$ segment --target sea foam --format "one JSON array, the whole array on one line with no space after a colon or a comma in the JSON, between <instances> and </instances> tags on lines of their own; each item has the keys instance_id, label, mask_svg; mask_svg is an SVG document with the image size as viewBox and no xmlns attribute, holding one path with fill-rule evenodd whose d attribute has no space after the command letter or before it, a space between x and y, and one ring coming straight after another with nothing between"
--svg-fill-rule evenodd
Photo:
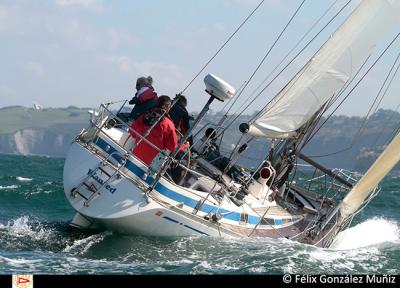
<instances>
[{"instance_id":1,"label":"sea foam","mask_svg":"<svg viewBox=\"0 0 400 288\"><path fill-rule=\"evenodd\" d=\"M400 233L399 228L396 222L381 218L374 218L365 221L353 227L347 229L339 233L334 241L330 247L336 250L346 250L359 248L369 246L375 245L386 242L394 242L399 241L400 237Z\"/></svg>"},{"instance_id":2,"label":"sea foam","mask_svg":"<svg viewBox=\"0 0 400 288\"><path fill-rule=\"evenodd\" d=\"M51 231L45 229L40 223L35 225L37 227L33 227L28 216L23 216L14 220L8 221L7 225L0 224L0 229L4 229L8 231L9 234L15 237L31 237L31 239L40 240L46 239Z\"/></svg>"},{"instance_id":3,"label":"sea foam","mask_svg":"<svg viewBox=\"0 0 400 288\"><path fill-rule=\"evenodd\" d=\"M87 252L91 246L95 245L103 240L107 233L102 233L100 234L92 235L88 237L83 239L75 240L73 244L64 248L63 252L67 252L69 253L78 251L78 254L83 254Z\"/></svg>"},{"instance_id":4,"label":"sea foam","mask_svg":"<svg viewBox=\"0 0 400 288\"><path fill-rule=\"evenodd\" d=\"M19 188L19 186L17 185L1 186L0 184L0 190L9 190Z\"/></svg>"},{"instance_id":5,"label":"sea foam","mask_svg":"<svg viewBox=\"0 0 400 288\"><path fill-rule=\"evenodd\" d=\"M19 176L18 176L15 178L19 181L23 181L21 182L27 181L25 182L30 181L34 180L31 178L27 178Z\"/></svg>"}]
</instances>

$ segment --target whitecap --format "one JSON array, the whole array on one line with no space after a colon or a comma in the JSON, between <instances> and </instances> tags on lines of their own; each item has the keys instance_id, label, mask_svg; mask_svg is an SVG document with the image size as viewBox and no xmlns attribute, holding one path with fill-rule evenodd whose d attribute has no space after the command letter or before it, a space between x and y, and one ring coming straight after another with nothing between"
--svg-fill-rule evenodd
<instances>
[{"instance_id":1,"label":"whitecap","mask_svg":"<svg viewBox=\"0 0 400 288\"><path fill-rule=\"evenodd\" d=\"M264 267L253 267L249 269L250 272L259 274L262 273L266 273L268 272L266 268Z\"/></svg>"},{"instance_id":2,"label":"whitecap","mask_svg":"<svg viewBox=\"0 0 400 288\"><path fill-rule=\"evenodd\" d=\"M34 264L39 263L44 261L40 259L30 259L18 258L14 259L5 257L4 256L0 256L0 260L13 264Z\"/></svg>"},{"instance_id":3,"label":"whitecap","mask_svg":"<svg viewBox=\"0 0 400 288\"><path fill-rule=\"evenodd\" d=\"M212 265L207 261L204 260L200 262L199 265L200 267L208 269L212 269Z\"/></svg>"},{"instance_id":4,"label":"whitecap","mask_svg":"<svg viewBox=\"0 0 400 288\"><path fill-rule=\"evenodd\" d=\"M39 240L47 239L48 238L51 231L48 230L43 228L43 227L39 222L39 224L35 230L31 225L30 225L28 216L23 216L14 220L8 221L7 225L0 224L0 229L4 229L11 235L15 237L24 237L28 236L32 238L32 239Z\"/></svg>"},{"instance_id":5,"label":"whitecap","mask_svg":"<svg viewBox=\"0 0 400 288\"><path fill-rule=\"evenodd\" d=\"M40 194L43 190L42 188L38 187L36 191L33 191L28 194L32 195Z\"/></svg>"},{"instance_id":6,"label":"whitecap","mask_svg":"<svg viewBox=\"0 0 400 288\"><path fill-rule=\"evenodd\" d=\"M2 186L0 184L0 190L7 190L16 189L20 187L17 185Z\"/></svg>"},{"instance_id":7,"label":"whitecap","mask_svg":"<svg viewBox=\"0 0 400 288\"><path fill-rule=\"evenodd\" d=\"M400 237L400 231L398 226L396 222L390 221L386 219L380 218L374 218L365 221L353 227L351 227L339 233L330 247L336 250L346 250L359 248L369 246L375 245L386 242L394 242L399 241Z\"/></svg>"},{"instance_id":8,"label":"whitecap","mask_svg":"<svg viewBox=\"0 0 400 288\"><path fill-rule=\"evenodd\" d=\"M67 246L67 247L63 249L63 252L72 253L76 251L79 253L77 254L83 254L88 251L91 246L100 242L104 239L106 235L105 233L101 233L101 234L92 235L88 237L83 239L75 240L71 246Z\"/></svg>"},{"instance_id":9,"label":"whitecap","mask_svg":"<svg viewBox=\"0 0 400 288\"><path fill-rule=\"evenodd\" d=\"M23 181L22 182L26 181L26 182L34 180L31 178L27 178L19 176L18 176L15 178L19 181Z\"/></svg>"}]
</instances>

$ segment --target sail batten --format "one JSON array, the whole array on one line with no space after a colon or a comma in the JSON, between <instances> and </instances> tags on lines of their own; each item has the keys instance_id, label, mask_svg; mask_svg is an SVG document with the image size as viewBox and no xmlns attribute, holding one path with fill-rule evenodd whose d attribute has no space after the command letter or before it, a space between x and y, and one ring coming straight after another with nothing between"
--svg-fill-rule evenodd
<instances>
[{"instance_id":1,"label":"sail batten","mask_svg":"<svg viewBox=\"0 0 400 288\"><path fill-rule=\"evenodd\" d=\"M289 138L296 135L296 131L310 120L315 114L338 90L342 88L345 84L361 66L377 45L395 25L400 24L400 1L386 0L363 0L352 14L314 56L292 79L266 108L264 112L250 125L249 133L258 136L274 138Z\"/></svg>"}]
</instances>

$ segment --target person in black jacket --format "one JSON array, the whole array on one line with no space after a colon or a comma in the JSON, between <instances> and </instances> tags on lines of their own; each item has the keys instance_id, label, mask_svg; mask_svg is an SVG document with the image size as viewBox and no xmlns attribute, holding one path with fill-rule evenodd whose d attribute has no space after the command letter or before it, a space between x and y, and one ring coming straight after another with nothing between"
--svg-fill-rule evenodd
<instances>
[{"instance_id":1,"label":"person in black jacket","mask_svg":"<svg viewBox=\"0 0 400 288\"><path fill-rule=\"evenodd\" d=\"M172 107L169 112L169 115L175 126L178 131L178 133L181 137L185 136L186 132L190 129L190 117L188 112L186 108L187 106L187 98L181 94L176 97L179 97L176 103ZM172 179L179 185L182 185L184 178L186 174L186 170L178 165L172 165L170 171ZM174 157L178 160L183 160L182 163L188 160L189 154L184 151L190 147L188 146L192 144L192 139L193 138L189 137L188 141L182 145L181 151Z\"/></svg>"},{"instance_id":2,"label":"person in black jacket","mask_svg":"<svg viewBox=\"0 0 400 288\"><path fill-rule=\"evenodd\" d=\"M189 114L186 108L187 106L187 98L183 95L178 95L178 100L169 112L169 115L178 131L183 135L189 130L190 126L190 121L189 123L190 118Z\"/></svg>"}]
</instances>

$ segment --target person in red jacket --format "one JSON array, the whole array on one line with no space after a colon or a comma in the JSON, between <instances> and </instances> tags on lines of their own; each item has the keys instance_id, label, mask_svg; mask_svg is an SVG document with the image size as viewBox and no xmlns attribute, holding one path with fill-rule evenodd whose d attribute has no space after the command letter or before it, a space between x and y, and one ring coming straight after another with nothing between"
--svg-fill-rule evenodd
<instances>
[{"instance_id":1,"label":"person in red jacket","mask_svg":"<svg viewBox=\"0 0 400 288\"><path fill-rule=\"evenodd\" d=\"M144 113L132 123L131 128L141 135L149 134L145 138L161 150L166 150L173 151L178 147L178 142L174 124L167 114L171 106L172 101L168 96L164 95L158 98L156 107ZM159 151L144 140L143 140L133 149L132 153L148 165L150 165L152 161ZM131 130L130 133L137 144L141 138ZM158 120L158 122L148 134L148 129L152 127Z\"/></svg>"}]
</instances>

